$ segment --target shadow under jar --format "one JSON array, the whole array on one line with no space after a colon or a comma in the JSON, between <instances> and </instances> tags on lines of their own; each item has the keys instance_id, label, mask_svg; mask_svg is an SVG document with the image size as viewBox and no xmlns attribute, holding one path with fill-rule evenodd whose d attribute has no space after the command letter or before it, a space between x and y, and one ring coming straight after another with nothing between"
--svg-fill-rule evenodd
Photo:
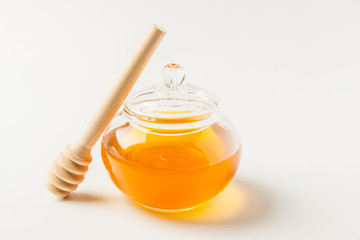
<instances>
[{"instance_id":1,"label":"shadow under jar","mask_svg":"<svg viewBox=\"0 0 360 240\"><path fill-rule=\"evenodd\" d=\"M182 84L185 76L183 69L178 64L167 64L163 70L164 83L148 87L130 97L125 103L122 110L114 118L104 133L101 151L103 161L115 185L125 194L139 204L150 209L160 211L183 211L202 205L222 191L228 184L234 176L238 168L241 152L241 144L234 129L227 119L217 110L218 102L215 96L198 87L191 85Z\"/></svg>"}]
</instances>

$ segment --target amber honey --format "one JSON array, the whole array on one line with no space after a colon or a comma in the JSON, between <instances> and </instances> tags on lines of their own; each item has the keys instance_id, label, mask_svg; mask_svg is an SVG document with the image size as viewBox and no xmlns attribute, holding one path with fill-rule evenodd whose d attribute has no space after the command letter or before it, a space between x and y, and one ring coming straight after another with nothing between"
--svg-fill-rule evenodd
<instances>
[{"instance_id":1,"label":"amber honey","mask_svg":"<svg viewBox=\"0 0 360 240\"><path fill-rule=\"evenodd\" d=\"M139 204L161 210L176 210L193 208L206 202L224 189L234 176L238 167L241 151L240 145L231 130L219 123L214 123L202 130L193 132L184 131L184 134L159 134L143 130L128 123L111 130L104 136L102 143L102 157L105 165L113 181L120 190Z\"/></svg>"}]
</instances>

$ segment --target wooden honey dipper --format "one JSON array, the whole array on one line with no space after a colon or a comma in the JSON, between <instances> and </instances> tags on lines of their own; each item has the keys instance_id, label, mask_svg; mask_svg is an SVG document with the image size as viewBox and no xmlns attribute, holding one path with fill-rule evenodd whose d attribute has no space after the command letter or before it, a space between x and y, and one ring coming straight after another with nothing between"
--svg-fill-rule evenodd
<instances>
[{"instance_id":1,"label":"wooden honey dipper","mask_svg":"<svg viewBox=\"0 0 360 240\"><path fill-rule=\"evenodd\" d=\"M149 33L131 60L129 64L123 73L119 78L117 83L109 94L104 103L97 113L93 118L78 142L67 145L63 152L53 161L51 168L48 174L48 178L46 185L49 191L59 197L68 197L70 193L76 189L78 185L84 180L84 176L88 169L88 165L92 162L91 150L128 95L136 81L166 33L163 29L155 25L153 25Z\"/></svg>"}]
</instances>

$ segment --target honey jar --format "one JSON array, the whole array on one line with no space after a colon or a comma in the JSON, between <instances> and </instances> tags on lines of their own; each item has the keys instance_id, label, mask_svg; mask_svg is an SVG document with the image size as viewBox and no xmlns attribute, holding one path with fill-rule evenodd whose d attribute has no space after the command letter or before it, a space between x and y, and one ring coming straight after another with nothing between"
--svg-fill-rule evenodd
<instances>
[{"instance_id":1,"label":"honey jar","mask_svg":"<svg viewBox=\"0 0 360 240\"><path fill-rule=\"evenodd\" d=\"M101 153L104 164L114 184L126 195L140 205L153 210L170 212L188 210L203 204L221 192L233 178L238 168L241 152L241 143L232 125L218 110L218 101L215 96L199 87L184 83L185 72L179 64L167 64L162 71L163 82L146 88L129 97L118 114L114 118L105 131L102 141Z\"/></svg>"}]
</instances>

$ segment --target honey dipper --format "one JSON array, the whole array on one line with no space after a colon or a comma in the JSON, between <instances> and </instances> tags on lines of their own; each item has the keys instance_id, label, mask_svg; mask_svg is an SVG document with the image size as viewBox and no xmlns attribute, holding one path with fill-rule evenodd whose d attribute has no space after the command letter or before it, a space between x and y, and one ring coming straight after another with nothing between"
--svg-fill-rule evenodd
<instances>
[{"instance_id":1,"label":"honey dipper","mask_svg":"<svg viewBox=\"0 0 360 240\"><path fill-rule=\"evenodd\" d=\"M117 82L108 96L102 106L93 118L78 142L67 145L63 152L53 161L51 168L48 174L46 185L49 191L59 197L68 197L70 193L76 189L78 185L84 180L84 176L88 169L88 165L92 162L91 150L124 101L141 73L166 33L163 29L155 25L153 25L148 35L140 46L123 73L119 78Z\"/></svg>"}]
</instances>

